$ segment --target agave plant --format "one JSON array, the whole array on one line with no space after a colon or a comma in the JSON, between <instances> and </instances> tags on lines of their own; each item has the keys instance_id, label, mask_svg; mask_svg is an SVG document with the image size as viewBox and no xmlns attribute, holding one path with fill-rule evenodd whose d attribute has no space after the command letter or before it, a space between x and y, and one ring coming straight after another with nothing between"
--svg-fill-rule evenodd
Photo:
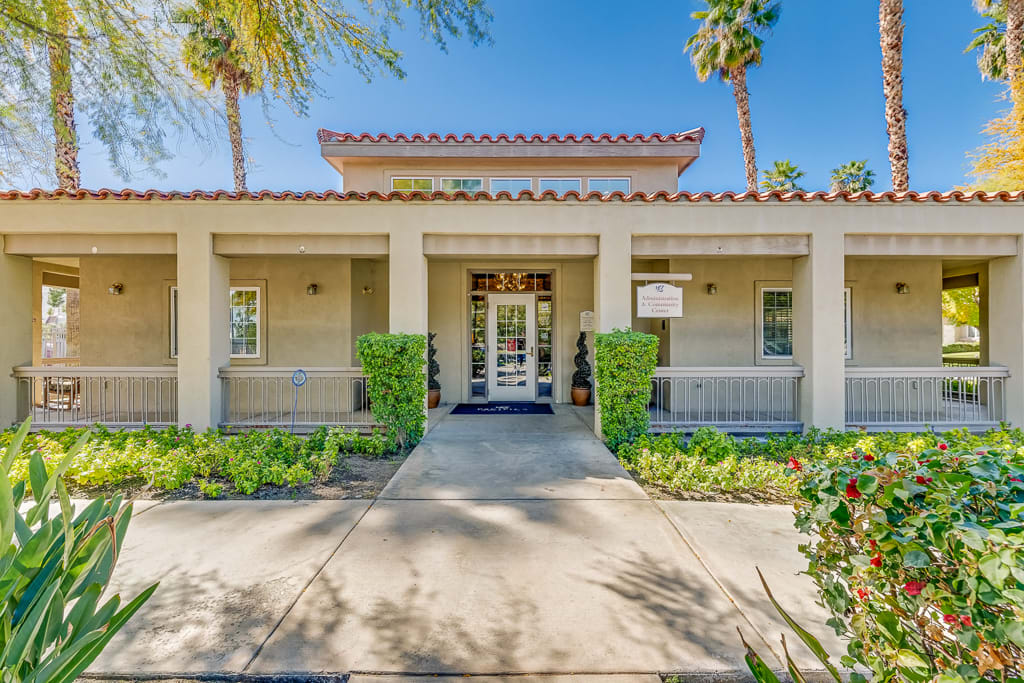
<instances>
[{"instance_id":1,"label":"agave plant","mask_svg":"<svg viewBox=\"0 0 1024 683\"><path fill-rule=\"evenodd\" d=\"M76 515L61 475L90 436L87 431L49 475L40 451L29 454L29 480L10 484L9 475L12 464L19 456L30 426L27 420L18 430L3 456L0 477L0 596L4 602L0 624L0 674L5 683L71 683L88 667L112 638L156 590L156 583L122 608L117 594L100 604L101 597L113 571L131 517L132 504L122 504L121 496L95 499ZM59 501L59 514L50 517L51 498L55 493ZM30 508L23 515L21 510L28 488L31 492Z\"/></svg>"}]
</instances>

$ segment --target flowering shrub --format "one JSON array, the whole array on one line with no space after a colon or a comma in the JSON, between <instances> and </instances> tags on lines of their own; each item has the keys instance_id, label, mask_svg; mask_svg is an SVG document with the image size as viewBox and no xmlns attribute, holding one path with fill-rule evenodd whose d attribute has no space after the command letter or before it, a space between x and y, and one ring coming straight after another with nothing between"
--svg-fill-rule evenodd
<instances>
[{"instance_id":1,"label":"flowering shrub","mask_svg":"<svg viewBox=\"0 0 1024 683\"><path fill-rule=\"evenodd\" d=\"M851 639L844 665L860 664L871 670L874 680L954 681L1007 680L1024 675L1024 506L1024 458L1013 448L959 448L940 442L917 453L894 452L883 455L859 448L849 451L841 461L793 462L802 470L796 526L818 539L802 549L809 560L809 571L833 617L828 624Z\"/></svg>"},{"instance_id":2,"label":"flowering shrub","mask_svg":"<svg viewBox=\"0 0 1024 683\"><path fill-rule=\"evenodd\" d=\"M375 432L368 437L340 427L321 427L305 438L279 430L253 431L227 437L216 429L197 434L190 427L113 432L97 425L90 440L73 454L63 477L76 486L139 485L150 482L155 488L167 490L177 489L196 479L221 478L231 483L237 492L249 495L265 484L297 486L325 479L343 454L356 453L377 457L394 450L394 445L385 435ZM69 429L62 432L40 432L27 435L23 454L12 462L9 478L12 484L28 480L30 455L38 452L48 473L52 473L87 429ZM0 449L14 437L13 429L0 433ZM204 495L214 496L200 486ZM208 482L210 492L214 485Z\"/></svg>"},{"instance_id":3,"label":"flowering shrub","mask_svg":"<svg viewBox=\"0 0 1024 683\"><path fill-rule=\"evenodd\" d=\"M755 491L772 494L776 498L794 498L798 490L798 481L789 475L783 465L761 457L742 457L731 451L722 451L715 439L692 439L688 445L677 435L664 435L654 438L645 435L619 449L618 456L623 465L646 481L677 491L720 492L741 492Z\"/></svg>"}]
</instances>

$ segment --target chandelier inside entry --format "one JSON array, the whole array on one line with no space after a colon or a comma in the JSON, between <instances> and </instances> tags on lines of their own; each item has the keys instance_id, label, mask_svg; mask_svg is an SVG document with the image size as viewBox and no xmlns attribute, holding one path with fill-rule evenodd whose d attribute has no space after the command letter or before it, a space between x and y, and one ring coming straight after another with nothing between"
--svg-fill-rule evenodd
<instances>
[{"instance_id":1,"label":"chandelier inside entry","mask_svg":"<svg viewBox=\"0 0 1024 683\"><path fill-rule=\"evenodd\" d=\"M516 293L523 292L542 292L551 291L551 280L552 276L551 272L507 271L500 272L478 272L472 273L471 291Z\"/></svg>"}]
</instances>

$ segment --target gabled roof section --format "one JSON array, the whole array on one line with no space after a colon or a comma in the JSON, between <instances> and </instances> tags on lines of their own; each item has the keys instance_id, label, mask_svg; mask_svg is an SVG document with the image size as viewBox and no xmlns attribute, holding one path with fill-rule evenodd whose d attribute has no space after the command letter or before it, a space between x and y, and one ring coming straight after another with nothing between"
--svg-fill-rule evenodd
<instances>
[{"instance_id":1,"label":"gabled roof section","mask_svg":"<svg viewBox=\"0 0 1024 683\"><path fill-rule=\"evenodd\" d=\"M552 158L599 159L606 158L675 160L679 174L698 158L705 131L701 128L667 134L616 134L549 135L501 134L496 135L450 134L379 134L340 132L320 128L317 134L322 156L340 171L347 160L383 158L466 159L539 159Z\"/></svg>"}]
</instances>

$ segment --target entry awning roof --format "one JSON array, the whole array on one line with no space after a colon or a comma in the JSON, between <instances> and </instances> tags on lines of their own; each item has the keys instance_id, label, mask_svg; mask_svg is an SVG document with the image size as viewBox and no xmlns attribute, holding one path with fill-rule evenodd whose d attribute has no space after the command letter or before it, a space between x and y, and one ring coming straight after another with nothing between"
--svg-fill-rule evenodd
<instances>
[{"instance_id":1,"label":"entry awning roof","mask_svg":"<svg viewBox=\"0 0 1024 683\"><path fill-rule=\"evenodd\" d=\"M322 156L342 172L345 160L391 158L511 159L575 158L580 159L675 159L679 174L698 158L705 131L701 128L667 134L584 134L580 135L500 134L496 135L450 134L379 134L339 132L321 128L317 134Z\"/></svg>"}]
</instances>

